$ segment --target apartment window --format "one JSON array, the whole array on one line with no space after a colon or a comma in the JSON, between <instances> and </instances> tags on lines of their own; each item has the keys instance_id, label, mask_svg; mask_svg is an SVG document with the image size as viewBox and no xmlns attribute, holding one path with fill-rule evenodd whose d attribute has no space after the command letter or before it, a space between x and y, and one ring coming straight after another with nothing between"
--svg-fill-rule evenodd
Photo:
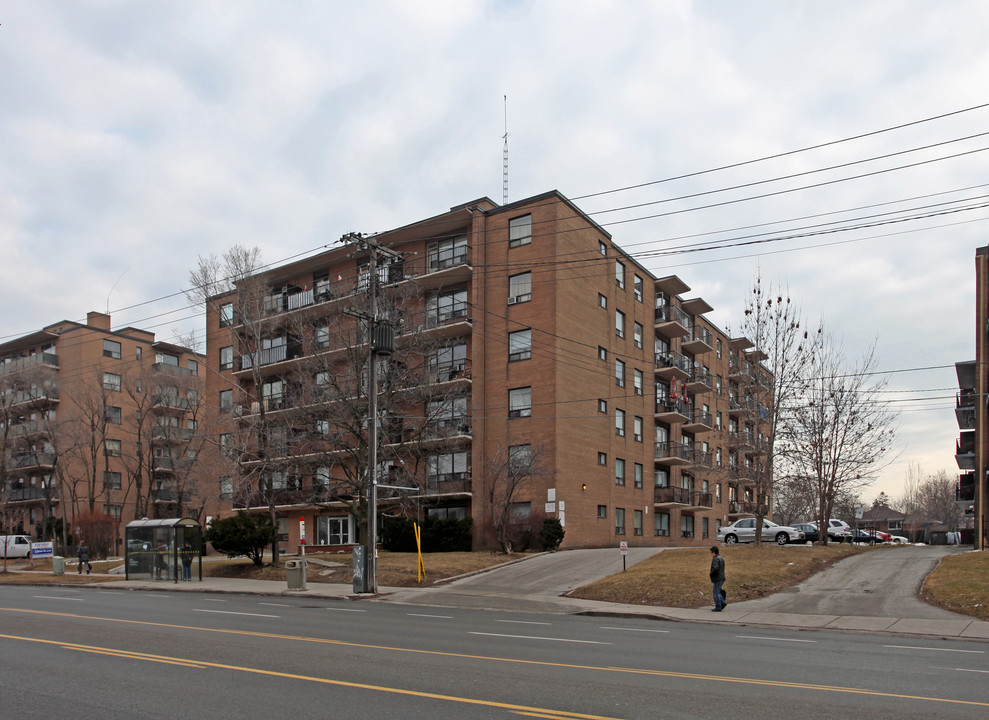
<instances>
[{"instance_id":1,"label":"apartment window","mask_svg":"<svg viewBox=\"0 0 989 720\"><path fill-rule=\"evenodd\" d=\"M718 482L715 486L715 501L720 504L722 501L722 485Z\"/></svg>"},{"instance_id":2,"label":"apartment window","mask_svg":"<svg viewBox=\"0 0 989 720\"><path fill-rule=\"evenodd\" d=\"M603 241L599 240L598 245L598 249L599 253L603 256L607 256L607 244Z\"/></svg>"},{"instance_id":3,"label":"apartment window","mask_svg":"<svg viewBox=\"0 0 989 720\"><path fill-rule=\"evenodd\" d=\"M429 268L432 271L440 270L467 262L467 235L463 235L430 243L427 249Z\"/></svg>"},{"instance_id":4,"label":"apartment window","mask_svg":"<svg viewBox=\"0 0 989 720\"><path fill-rule=\"evenodd\" d=\"M352 541L351 532L352 525L350 516L322 516L317 518L316 535L317 542L321 545L344 545L348 544Z\"/></svg>"},{"instance_id":5,"label":"apartment window","mask_svg":"<svg viewBox=\"0 0 989 720\"><path fill-rule=\"evenodd\" d=\"M321 466L314 469L312 480L314 488L325 489L329 489L331 475L330 472L330 468L325 466Z\"/></svg>"},{"instance_id":6,"label":"apartment window","mask_svg":"<svg viewBox=\"0 0 989 720\"><path fill-rule=\"evenodd\" d=\"M722 465L722 450L720 447L715 449L715 466L720 468Z\"/></svg>"},{"instance_id":7,"label":"apartment window","mask_svg":"<svg viewBox=\"0 0 989 720\"><path fill-rule=\"evenodd\" d=\"M531 502L517 502L512 504L509 511L510 519L513 523L527 523L531 517Z\"/></svg>"},{"instance_id":8,"label":"apartment window","mask_svg":"<svg viewBox=\"0 0 989 720\"><path fill-rule=\"evenodd\" d=\"M625 326L626 318L625 313L619 310L616 310L615 319L616 336L623 339L625 336Z\"/></svg>"},{"instance_id":9,"label":"apartment window","mask_svg":"<svg viewBox=\"0 0 989 720\"><path fill-rule=\"evenodd\" d=\"M219 497L222 499L231 499L233 496L233 477L222 477L219 481Z\"/></svg>"},{"instance_id":10,"label":"apartment window","mask_svg":"<svg viewBox=\"0 0 989 720\"><path fill-rule=\"evenodd\" d=\"M187 360L187 368L192 376L198 376L198 361L189 359L191 360Z\"/></svg>"},{"instance_id":11,"label":"apartment window","mask_svg":"<svg viewBox=\"0 0 989 720\"><path fill-rule=\"evenodd\" d=\"M615 508L615 521L616 525L615 529L616 535L625 535L625 508Z\"/></svg>"},{"instance_id":12,"label":"apartment window","mask_svg":"<svg viewBox=\"0 0 989 720\"><path fill-rule=\"evenodd\" d=\"M531 387L509 389L509 418L531 417Z\"/></svg>"},{"instance_id":13,"label":"apartment window","mask_svg":"<svg viewBox=\"0 0 989 720\"><path fill-rule=\"evenodd\" d=\"M598 460L598 465L603 466L607 466L607 454L603 452L598 452L597 456Z\"/></svg>"},{"instance_id":14,"label":"apartment window","mask_svg":"<svg viewBox=\"0 0 989 720\"><path fill-rule=\"evenodd\" d=\"M625 411L621 409L615 409L615 429L616 435L623 437L625 436Z\"/></svg>"},{"instance_id":15,"label":"apartment window","mask_svg":"<svg viewBox=\"0 0 989 720\"><path fill-rule=\"evenodd\" d=\"M233 308L233 303L224 303L219 308L219 327L225 327L232 324L234 315Z\"/></svg>"},{"instance_id":16,"label":"apartment window","mask_svg":"<svg viewBox=\"0 0 989 720\"><path fill-rule=\"evenodd\" d=\"M221 347L219 353L219 367L220 371L233 369L234 365L234 360L233 347L231 346Z\"/></svg>"},{"instance_id":17,"label":"apartment window","mask_svg":"<svg viewBox=\"0 0 989 720\"><path fill-rule=\"evenodd\" d=\"M531 301L531 272L527 272L514 275L509 277L509 304L521 303Z\"/></svg>"},{"instance_id":18,"label":"apartment window","mask_svg":"<svg viewBox=\"0 0 989 720\"><path fill-rule=\"evenodd\" d=\"M715 427L719 432L722 428L722 411L717 411L715 415Z\"/></svg>"},{"instance_id":19,"label":"apartment window","mask_svg":"<svg viewBox=\"0 0 989 720\"><path fill-rule=\"evenodd\" d=\"M605 295L598 293L598 303L599 307L607 309L607 298Z\"/></svg>"},{"instance_id":20,"label":"apartment window","mask_svg":"<svg viewBox=\"0 0 989 720\"><path fill-rule=\"evenodd\" d=\"M468 479L468 454L464 452L457 452L434 455L426 458L427 472L427 479L430 483L460 481Z\"/></svg>"},{"instance_id":21,"label":"apartment window","mask_svg":"<svg viewBox=\"0 0 989 720\"><path fill-rule=\"evenodd\" d=\"M516 477L520 477L526 475L531 470L532 462L532 454L531 445L527 444L509 446L508 452L509 470Z\"/></svg>"},{"instance_id":22,"label":"apartment window","mask_svg":"<svg viewBox=\"0 0 989 720\"><path fill-rule=\"evenodd\" d=\"M643 510L633 510L633 536L642 536L643 532L642 524L643 520Z\"/></svg>"},{"instance_id":23,"label":"apartment window","mask_svg":"<svg viewBox=\"0 0 989 720\"><path fill-rule=\"evenodd\" d=\"M186 429L193 431L197 430L198 426L198 420L190 418L186 420Z\"/></svg>"},{"instance_id":24,"label":"apartment window","mask_svg":"<svg viewBox=\"0 0 989 720\"><path fill-rule=\"evenodd\" d=\"M137 360L141 360L143 356L143 348L140 346L136 346L135 350L136 354L135 356Z\"/></svg>"},{"instance_id":25,"label":"apartment window","mask_svg":"<svg viewBox=\"0 0 989 720\"><path fill-rule=\"evenodd\" d=\"M722 376L718 375L716 378L716 392L718 395L722 395L722 390L723 380Z\"/></svg>"},{"instance_id":26,"label":"apartment window","mask_svg":"<svg viewBox=\"0 0 989 720\"><path fill-rule=\"evenodd\" d=\"M656 513L654 516L654 531L656 536L668 537L669 533L670 515L667 513Z\"/></svg>"},{"instance_id":27,"label":"apartment window","mask_svg":"<svg viewBox=\"0 0 989 720\"><path fill-rule=\"evenodd\" d=\"M121 391L121 376L113 373L103 372L103 387L108 390L115 391Z\"/></svg>"},{"instance_id":28,"label":"apartment window","mask_svg":"<svg viewBox=\"0 0 989 720\"><path fill-rule=\"evenodd\" d=\"M314 374L314 382L316 386L321 387L328 385L330 380L330 376L328 371L320 371Z\"/></svg>"},{"instance_id":29,"label":"apartment window","mask_svg":"<svg viewBox=\"0 0 989 720\"><path fill-rule=\"evenodd\" d=\"M467 290L463 289L443 293L427 298L427 323L432 326L467 317Z\"/></svg>"},{"instance_id":30,"label":"apartment window","mask_svg":"<svg viewBox=\"0 0 989 720\"><path fill-rule=\"evenodd\" d=\"M643 324L634 321L633 326L633 339L635 347L641 349L643 346Z\"/></svg>"},{"instance_id":31,"label":"apartment window","mask_svg":"<svg viewBox=\"0 0 989 720\"><path fill-rule=\"evenodd\" d=\"M174 367L179 367L179 360L178 356L157 351L155 363L158 364Z\"/></svg>"},{"instance_id":32,"label":"apartment window","mask_svg":"<svg viewBox=\"0 0 989 720\"><path fill-rule=\"evenodd\" d=\"M532 222L531 215L525 215L520 217L514 218L509 221L509 247L512 248L531 243L532 237Z\"/></svg>"},{"instance_id":33,"label":"apartment window","mask_svg":"<svg viewBox=\"0 0 989 720\"><path fill-rule=\"evenodd\" d=\"M643 386L644 388L644 377L642 369L634 369L633 379L634 393L641 396L644 394Z\"/></svg>"},{"instance_id":34,"label":"apartment window","mask_svg":"<svg viewBox=\"0 0 989 720\"><path fill-rule=\"evenodd\" d=\"M598 346L598 356L599 360L606 361L607 359L607 349L602 346Z\"/></svg>"},{"instance_id":35,"label":"apartment window","mask_svg":"<svg viewBox=\"0 0 989 720\"><path fill-rule=\"evenodd\" d=\"M103 480L104 488L121 490L122 484L122 478L120 472L104 471L103 476Z\"/></svg>"},{"instance_id":36,"label":"apartment window","mask_svg":"<svg viewBox=\"0 0 989 720\"><path fill-rule=\"evenodd\" d=\"M219 441L220 447L225 449L232 448L234 436L233 433L223 433L219 435Z\"/></svg>"},{"instance_id":37,"label":"apartment window","mask_svg":"<svg viewBox=\"0 0 989 720\"><path fill-rule=\"evenodd\" d=\"M113 457L121 457L121 440L104 439L105 455Z\"/></svg>"},{"instance_id":38,"label":"apartment window","mask_svg":"<svg viewBox=\"0 0 989 720\"><path fill-rule=\"evenodd\" d=\"M330 345L330 332L329 325L321 325L316 328L314 340L316 347L320 349L327 349Z\"/></svg>"},{"instance_id":39,"label":"apartment window","mask_svg":"<svg viewBox=\"0 0 989 720\"><path fill-rule=\"evenodd\" d=\"M105 409L105 419L107 423L117 424L121 424L122 420L122 411L120 407L112 406L107 406Z\"/></svg>"},{"instance_id":40,"label":"apartment window","mask_svg":"<svg viewBox=\"0 0 989 720\"><path fill-rule=\"evenodd\" d=\"M623 486L625 485L625 460L620 458L616 458L615 463L615 481L616 485Z\"/></svg>"},{"instance_id":41,"label":"apartment window","mask_svg":"<svg viewBox=\"0 0 989 720\"><path fill-rule=\"evenodd\" d=\"M654 486L658 488L664 488L669 487L669 470L661 469L654 472Z\"/></svg>"},{"instance_id":42,"label":"apartment window","mask_svg":"<svg viewBox=\"0 0 989 720\"><path fill-rule=\"evenodd\" d=\"M232 389L228 389L219 391L219 408L221 413L231 413L233 406L233 393Z\"/></svg>"},{"instance_id":43,"label":"apartment window","mask_svg":"<svg viewBox=\"0 0 989 720\"><path fill-rule=\"evenodd\" d=\"M597 517L601 519L607 519L607 505L597 505Z\"/></svg>"},{"instance_id":44,"label":"apartment window","mask_svg":"<svg viewBox=\"0 0 989 720\"><path fill-rule=\"evenodd\" d=\"M509 362L513 362L530 359L531 357L531 329L526 329L509 333Z\"/></svg>"},{"instance_id":45,"label":"apartment window","mask_svg":"<svg viewBox=\"0 0 989 720\"><path fill-rule=\"evenodd\" d=\"M633 437L634 441L639 442L643 442L643 418L639 416L634 416L633 421Z\"/></svg>"},{"instance_id":46,"label":"apartment window","mask_svg":"<svg viewBox=\"0 0 989 720\"><path fill-rule=\"evenodd\" d=\"M694 517L691 515L681 515L681 537L686 538L690 538L694 537Z\"/></svg>"},{"instance_id":47,"label":"apartment window","mask_svg":"<svg viewBox=\"0 0 989 720\"><path fill-rule=\"evenodd\" d=\"M625 290L625 267L623 263L616 260L615 269L616 286L620 289Z\"/></svg>"},{"instance_id":48,"label":"apartment window","mask_svg":"<svg viewBox=\"0 0 989 720\"><path fill-rule=\"evenodd\" d=\"M634 275L633 286L634 297L638 302L642 302L643 298L643 278L637 275Z\"/></svg>"},{"instance_id":49,"label":"apartment window","mask_svg":"<svg viewBox=\"0 0 989 720\"><path fill-rule=\"evenodd\" d=\"M643 465L640 463L634 463L633 470L633 477L634 487L637 489L642 489L643 485Z\"/></svg>"},{"instance_id":50,"label":"apartment window","mask_svg":"<svg viewBox=\"0 0 989 720\"><path fill-rule=\"evenodd\" d=\"M625 364L621 359L616 359L615 372L616 384L621 387L625 387Z\"/></svg>"},{"instance_id":51,"label":"apartment window","mask_svg":"<svg viewBox=\"0 0 989 720\"><path fill-rule=\"evenodd\" d=\"M720 359L722 356L722 341L719 337L716 341L716 357Z\"/></svg>"},{"instance_id":52,"label":"apartment window","mask_svg":"<svg viewBox=\"0 0 989 720\"><path fill-rule=\"evenodd\" d=\"M103 356L116 359L121 359L121 344L115 341L104 339L103 342Z\"/></svg>"}]
</instances>

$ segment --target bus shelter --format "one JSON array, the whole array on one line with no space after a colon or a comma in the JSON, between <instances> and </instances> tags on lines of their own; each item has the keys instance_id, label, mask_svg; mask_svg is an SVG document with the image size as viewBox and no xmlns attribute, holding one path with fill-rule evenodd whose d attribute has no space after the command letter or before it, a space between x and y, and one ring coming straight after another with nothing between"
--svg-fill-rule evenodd
<instances>
[{"instance_id":1,"label":"bus shelter","mask_svg":"<svg viewBox=\"0 0 989 720\"><path fill-rule=\"evenodd\" d=\"M126 579L171 581L176 583L180 581L202 581L202 530L199 522L191 518L172 518L174 519L136 520L128 524L125 529L125 569Z\"/></svg>"}]
</instances>

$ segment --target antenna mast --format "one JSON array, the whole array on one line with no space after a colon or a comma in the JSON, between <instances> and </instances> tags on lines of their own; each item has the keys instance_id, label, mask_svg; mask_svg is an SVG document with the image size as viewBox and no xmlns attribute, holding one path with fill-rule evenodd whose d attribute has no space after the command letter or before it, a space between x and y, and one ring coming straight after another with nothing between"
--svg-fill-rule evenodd
<instances>
[{"instance_id":1,"label":"antenna mast","mask_svg":"<svg viewBox=\"0 0 989 720\"><path fill-rule=\"evenodd\" d=\"M508 204L509 188L508 139L507 120L507 94L504 97L504 112L505 132L503 136L504 143L503 148L503 204Z\"/></svg>"}]
</instances>

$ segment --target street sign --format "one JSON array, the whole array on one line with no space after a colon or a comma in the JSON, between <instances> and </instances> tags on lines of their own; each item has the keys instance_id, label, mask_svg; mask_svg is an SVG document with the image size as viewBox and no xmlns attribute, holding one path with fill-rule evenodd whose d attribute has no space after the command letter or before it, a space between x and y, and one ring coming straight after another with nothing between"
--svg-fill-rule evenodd
<instances>
[{"instance_id":1,"label":"street sign","mask_svg":"<svg viewBox=\"0 0 989 720\"><path fill-rule=\"evenodd\" d=\"M299 520L300 528L300 544L305 545L306 543L306 537L305 518L301 516Z\"/></svg>"},{"instance_id":2,"label":"street sign","mask_svg":"<svg viewBox=\"0 0 989 720\"><path fill-rule=\"evenodd\" d=\"M621 541L620 545L620 549L622 556L627 555L628 547L627 541Z\"/></svg>"}]
</instances>

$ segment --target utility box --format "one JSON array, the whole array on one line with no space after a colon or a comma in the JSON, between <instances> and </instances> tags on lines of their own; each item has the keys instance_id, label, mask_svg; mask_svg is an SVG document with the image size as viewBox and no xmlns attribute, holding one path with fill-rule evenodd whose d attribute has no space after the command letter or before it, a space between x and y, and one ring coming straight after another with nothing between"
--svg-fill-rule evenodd
<instances>
[{"instance_id":1,"label":"utility box","mask_svg":"<svg viewBox=\"0 0 989 720\"><path fill-rule=\"evenodd\" d=\"M303 559L294 559L285 561L285 568L288 590L306 590L306 561Z\"/></svg>"},{"instance_id":2,"label":"utility box","mask_svg":"<svg viewBox=\"0 0 989 720\"><path fill-rule=\"evenodd\" d=\"M65 564L64 557L60 556L52 556L52 571L53 575L64 575L65 569Z\"/></svg>"}]
</instances>

